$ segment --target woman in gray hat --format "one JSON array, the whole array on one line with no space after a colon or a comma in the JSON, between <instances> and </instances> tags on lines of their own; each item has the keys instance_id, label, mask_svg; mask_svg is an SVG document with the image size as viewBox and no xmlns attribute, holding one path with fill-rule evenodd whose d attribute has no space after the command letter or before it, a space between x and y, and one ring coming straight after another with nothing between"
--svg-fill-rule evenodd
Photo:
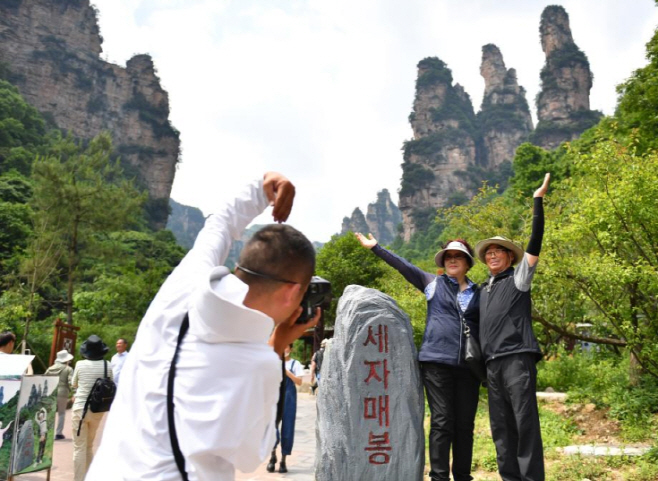
<instances>
[{"instance_id":1,"label":"woman in gray hat","mask_svg":"<svg viewBox=\"0 0 658 481\"><path fill-rule=\"evenodd\" d=\"M81 345L80 354L86 359L77 362L74 372L71 385L75 390L72 416L73 432L73 441L74 481L83 481L93 458L93 445L97 430L105 413L101 412L97 413L87 411L83 417L84 407L96 379L105 377L106 373L109 378L113 379L112 369L109 363L103 359L109 350L108 346L96 335L92 335Z\"/></svg>"},{"instance_id":2,"label":"woman in gray hat","mask_svg":"<svg viewBox=\"0 0 658 481\"><path fill-rule=\"evenodd\" d=\"M474 264L473 251L466 241L458 239L447 242L435 257L435 264L446 271L443 275L437 275L423 271L406 260L379 246L376 239L370 233L367 239L362 233L355 233L361 244L400 272L408 281L425 294L427 301L426 327L419 356L423 381L431 414L430 444L429 448L432 480L448 480L450 476L450 448L453 452L452 474L455 481L471 481L470 473L472 457L474 421L477 408L480 382L471 372L464 360L465 337L462 320L468 325L471 334L478 340L479 320L479 288L465 275Z\"/></svg>"},{"instance_id":3,"label":"woman in gray hat","mask_svg":"<svg viewBox=\"0 0 658 481\"><path fill-rule=\"evenodd\" d=\"M57 354L54 364L46 370L45 375L55 375L59 376L57 396L57 408L58 422L57 422L55 439L60 440L64 439L63 431L65 420L66 412L70 391L70 384L72 380L73 370L68 364L74 357L66 350L60 350Z\"/></svg>"}]
</instances>

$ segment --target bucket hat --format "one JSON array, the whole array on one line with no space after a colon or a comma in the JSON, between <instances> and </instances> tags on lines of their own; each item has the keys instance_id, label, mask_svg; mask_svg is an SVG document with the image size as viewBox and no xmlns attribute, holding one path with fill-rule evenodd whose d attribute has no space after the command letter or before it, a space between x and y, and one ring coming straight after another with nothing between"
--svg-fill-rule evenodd
<instances>
[{"instance_id":1,"label":"bucket hat","mask_svg":"<svg viewBox=\"0 0 658 481\"><path fill-rule=\"evenodd\" d=\"M476 256L484 263L486 264L486 259L485 254L488 247L492 245L498 245L512 252L514 256L512 263L512 266L516 264L523 258L524 250L519 246L509 239L502 236L495 236L481 241L476 244L475 249Z\"/></svg>"},{"instance_id":2,"label":"bucket hat","mask_svg":"<svg viewBox=\"0 0 658 481\"><path fill-rule=\"evenodd\" d=\"M54 361L61 363L65 363L73 359L73 356L65 349L60 351L57 354L56 360Z\"/></svg>"},{"instance_id":3,"label":"bucket hat","mask_svg":"<svg viewBox=\"0 0 658 481\"><path fill-rule=\"evenodd\" d=\"M84 341L80 348L80 352L83 357L89 360L101 360L104 356L109 350L108 346L96 335L90 335L88 339Z\"/></svg>"},{"instance_id":4,"label":"bucket hat","mask_svg":"<svg viewBox=\"0 0 658 481\"><path fill-rule=\"evenodd\" d=\"M469 264L469 267L472 267L475 261L470 253L468 249L462 242L456 241L451 241L445 248L441 250L436 254L434 259L437 266L443 268L444 266L444 256L447 251L452 250L456 250L464 253Z\"/></svg>"}]
</instances>

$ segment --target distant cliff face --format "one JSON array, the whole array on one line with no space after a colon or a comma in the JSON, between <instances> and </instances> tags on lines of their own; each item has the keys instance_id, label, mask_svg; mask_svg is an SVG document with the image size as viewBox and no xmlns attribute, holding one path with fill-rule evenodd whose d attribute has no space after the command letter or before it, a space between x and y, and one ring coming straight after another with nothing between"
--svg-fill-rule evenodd
<instances>
[{"instance_id":1,"label":"distant cliff face","mask_svg":"<svg viewBox=\"0 0 658 481\"><path fill-rule=\"evenodd\" d=\"M542 88L537 98L537 106L538 126L531 138L533 143L547 149L554 149L563 142L575 139L585 130L597 123L603 115L599 112L590 110L589 95L592 86L593 78L587 57L574 42L570 28L568 15L562 6L549 6L542 13L540 27L541 45L546 57L546 62L541 74Z\"/></svg>"},{"instance_id":2,"label":"distant cliff face","mask_svg":"<svg viewBox=\"0 0 658 481\"><path fill-rule=\"evenodd\" d=\"M112 134L114 146L124 161L137 175L150 194L149 208L155 227L164 227L167 219L167 205L175 173L175 168L180 152L179 133L170 125L168 96L161 86L152 61L148 55L138 55L129 60L124 68L100 60L102 40L98 28L96 13L88 0L0 0L0 61L8 66L11 82L17 86L25 99L60 128L68 130L78 137L88 139L107 129Z\"/></svg>"},{"instance_id":3,"label":"distant cliff face","mask_svg":"<svg viewBox=\"0 0 658 481\"><path fill-rule=\"evenodd\" d=\"M180 204L173 199L169 199L170 208L171 212L167 221L166 228L172 231L179 245L183 246L187 249L191 249L198 234L202 228L205 222L204 215L200 209Z\"/></svg>"},{"instance_id":4,"label":"distant cliff face","mask_svg":"<svg viewBox=\"0 0 658 481\"><path fill-rule=\"evenodd\" d=\"M351 217L344 217L342 226L341 235L350 232L361 232L365 234L372 233L381 245L386 245L392 243L397 236L398 225L402 222L402 216L400 211L390 198L390 194L387 189L384 189L377 194L377 201L368 205L367 213L365 217L359 208L355 209Z\"/></svg>"}]
</instances>

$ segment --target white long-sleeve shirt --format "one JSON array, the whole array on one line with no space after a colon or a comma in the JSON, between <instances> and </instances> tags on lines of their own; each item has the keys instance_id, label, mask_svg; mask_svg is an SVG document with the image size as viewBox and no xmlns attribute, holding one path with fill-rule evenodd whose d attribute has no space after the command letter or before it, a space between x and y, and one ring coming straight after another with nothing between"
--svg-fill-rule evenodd
<instances>
[{"instance_id":1,"label":"white long-sleeve shirt","mask_svg":"<svg viewBox=\"0 0 658 481\"><path fill-rule=\"evenodd\" d=\"M223 267L217 267L226 259L232 239L238 239L245 227L269 205L260 180L253 182L233 201L208 218L193 247L165 282L151 304L139 328L135 342L121 373L121 383L106 423L102 443L86 477L86 481L179 481L181 477L175 463L169 436L166 405L167 378L179 331L185 314L189 312L190 328L181 345L174 387L175 421L179 442L190 481L233 481L235 468L248 472L255 470L270 452L275 442L274 420L281 376L280 361L267 342L274 326L271 317L242 305L249 287Z\"/></svg>"}]
</instances>

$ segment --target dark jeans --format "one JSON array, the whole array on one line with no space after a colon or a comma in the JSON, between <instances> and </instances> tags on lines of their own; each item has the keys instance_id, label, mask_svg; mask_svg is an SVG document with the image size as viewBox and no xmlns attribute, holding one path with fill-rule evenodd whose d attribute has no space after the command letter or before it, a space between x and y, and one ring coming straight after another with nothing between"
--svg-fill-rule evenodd
<instances>
[{"instance_id":1,"label":"dark jeans","mask_svg":"<svg viewBox=\"0 0 658 481\"><path fill-rule=\"evenodd\" d=\"M500 476L505 481L545 481L542 438L536 396L536 375L535 354L523 353L501 357L488 362L487 368L488 399L491 430L497 453L497 460Z\"/></svg>"},{"instance_id":2,"label":"dark jeans","mask_svg":"<svg viewBox=\"0 0 658 481\"><path fill-rule=\"evenodd\" d=\"M452 445L452 473L455 481L469 481L473 479L470 475L472 459L474 421L477 408L480 382L472 375L469 369L456 367L435 363L421 362L423 380L431 415L431 424L429 440L429 448L431 469L430 476L432 480L450 480L450 449Z\"/></svg>"}]
</instances>

